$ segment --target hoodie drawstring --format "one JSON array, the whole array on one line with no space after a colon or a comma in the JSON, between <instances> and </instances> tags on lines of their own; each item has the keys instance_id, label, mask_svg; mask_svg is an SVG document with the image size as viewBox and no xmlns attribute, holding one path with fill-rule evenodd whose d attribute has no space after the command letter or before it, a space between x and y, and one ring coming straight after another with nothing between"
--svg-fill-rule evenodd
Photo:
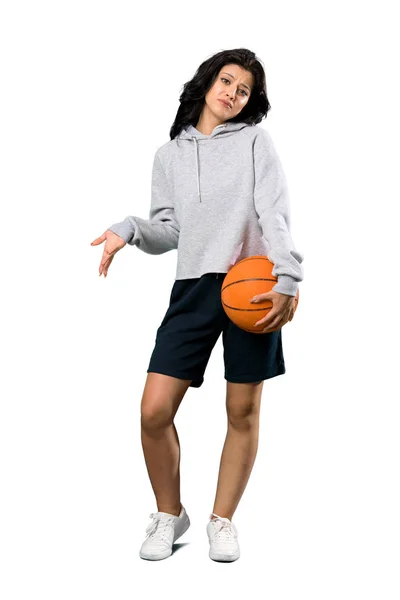
<instances>
[{"instance_id":1,"label":"hoodie drawstring","mask_svg":"<svg viewBox=\"0 0 400 600\"><path fill-rule=\"evenodd\" d=\"M185 130L178 136L182 139L189 139L194 141L194 145L196 164L197 188L199 201L202 202L201 196L200 183L198 145L198 141L199 132L192 124L183 129ZM236 122L232 123L228 122L216 126L210 136L203 136L199 138L201 140L210 138L222 133L225 131L231 133L238 131L248 126L246 123L240 122Z\"/></svg>"},{"instance_id":2,"label":"hoodie drawstring","mask_svg":"<svg viewBox=\"0 0 400 600\"><path fill-rule=\"evenodd\" d=\"M197 140L195 136L191 136L194 141L194 146L196 162L197 185L199 201L201 202L200 184L199 175L199 170L198 153L198 149Z\"/></svg>"}]
</instances>

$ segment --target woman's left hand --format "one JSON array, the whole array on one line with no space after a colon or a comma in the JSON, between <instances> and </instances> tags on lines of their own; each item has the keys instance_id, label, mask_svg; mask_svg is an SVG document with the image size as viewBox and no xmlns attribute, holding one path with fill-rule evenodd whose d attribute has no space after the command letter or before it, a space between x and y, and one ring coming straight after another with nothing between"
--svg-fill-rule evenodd
<instances>
[{"instance_id":1,"label":"woman's left hand","mask_svg":"<svg viewBox=\"0 0 400 600\"><path fill-rule=\"evenodd\" d=\"M272 301L273 305L267 315L254 324L256 326L262 324L266 325L262 331L269 333L281 329L287 322L292 320L297 306L295 306L295 297L277 292L272 291L256 295L254 298L259 300L258 302L266 300ZM251 303L257 303L252 298Z\"/></svg>"}]
</instances>

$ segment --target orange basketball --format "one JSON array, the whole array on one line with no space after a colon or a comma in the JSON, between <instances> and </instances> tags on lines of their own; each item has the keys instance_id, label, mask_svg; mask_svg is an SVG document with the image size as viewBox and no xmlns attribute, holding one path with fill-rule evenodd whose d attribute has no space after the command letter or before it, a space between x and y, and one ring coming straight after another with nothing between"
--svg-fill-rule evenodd
<instances>
[{"instance_id":1,"label":"orange basketball","mask_svg":"<svg viewBox=\"0 0 400 600\"><path fill-rule=\"evenodd\" d=\"M238 262L229 270L224 279L221 290L221 301L225 312L232 322L240 328L246 331L263 334L264 323L254 327L255 323L267 315L273 305L272 301L268 300L255 303L250 302L254 296L271 291L279 279L271 273L274 265L266 256L256 255L245 258ZM297 309L299 294L298 289L295 298L295 310Z\"/></svg>"}]
</instances>

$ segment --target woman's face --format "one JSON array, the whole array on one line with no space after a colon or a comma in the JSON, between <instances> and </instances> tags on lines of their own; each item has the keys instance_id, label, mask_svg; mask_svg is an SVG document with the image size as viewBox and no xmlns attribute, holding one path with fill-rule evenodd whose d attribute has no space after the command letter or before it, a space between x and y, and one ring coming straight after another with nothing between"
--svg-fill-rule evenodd
<instances>
[{"instance_id":1,"label":"woman's face","mask_svg":"<svg viewBox=\"0 0 400 600\"><path fill-rule=\"evenodd\" d=\"M233 118L240 113L248 101L254 85L254 77L250 72L235 64L228 64L221 69L212 86L205 96L205 102L209 110L214 114L216 118L222 122ZM226 106L222 101L228 102L229 106Z\"/></svg>"}]
</instances>

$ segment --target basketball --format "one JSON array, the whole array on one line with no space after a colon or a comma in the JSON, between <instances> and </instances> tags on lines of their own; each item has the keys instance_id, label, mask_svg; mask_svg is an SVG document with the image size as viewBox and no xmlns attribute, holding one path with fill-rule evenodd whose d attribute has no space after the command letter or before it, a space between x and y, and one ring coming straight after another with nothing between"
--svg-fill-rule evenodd
<instances>
[{"instance_id":1,"label":"basketball","mask_svg":"<svg viewBox=\"0 0 400 600\"><path fill-rule=\"evenodd\" d=\"M245 331L262 334L268 333L263 331L264 323L254 326L256 322L266 316L273 306L272 300L266 300L255 303L250 302L254 296L271 291L279 279L272 274L274 264L264 255L255 255L243 259L237 263L229 270L224 279L221 290L221 300L225 313L234 324ZM297 290L294 306L296 311L299 298L299 290Z\"/></svg>"}]
</instances>

